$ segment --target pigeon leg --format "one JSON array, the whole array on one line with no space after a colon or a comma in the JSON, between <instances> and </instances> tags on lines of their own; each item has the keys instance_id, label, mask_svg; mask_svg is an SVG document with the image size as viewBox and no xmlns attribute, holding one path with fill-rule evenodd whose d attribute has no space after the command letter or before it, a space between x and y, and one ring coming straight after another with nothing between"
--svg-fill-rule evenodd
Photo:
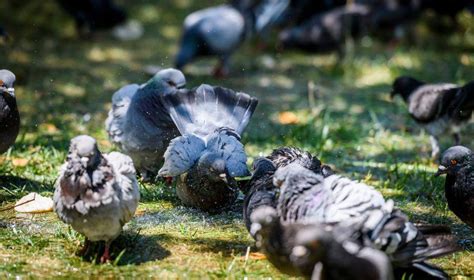
<instances>
[{"instance_id":1,"label":"pigeon leg","mask_svg":"<svg viewBox=\"0 0 474 280\"><path fill-rule=\"evenodd\" d=\"M221 79L226 77L229 75L228 62L228 57L225 57L221 58L213 71L213 76L217 79Z\"/></svg>"},{"instance_id":2,"label":"pigeon leg","mask_svg":"<svg viewBox=\"0 0 474 280\"><path fill-rule=\"evenodd\" d=\"M437 137L432 135L431 134L430 138L432 149L431 158L434 159L438 158L440 151L439 143Z\"/></svg>"},{"instance_id":3,"label":"pigeon leg","mask_svg":"<svg viewBox=\"0 0 474 280\"><path fill-rule=\"evenodd\" d=\"M79 256L85 256L89 249L91 241L86 237L84 243L83 247L81 249L78 253Z\"/></svg>"},{"instance_id":4,"label":"pigeon leg","mask_svg":"<svg viewBox=\"0 0 474 280\"><path fill-rule=\"evenodd\" d=\"M311 280L319 280L323 279L323 266L321 262L318 262L315 266L312 273Z\"/></svg>"},{"instance_id":5,"label":"pigeon leg","mask_svg":"<svg viewBox=\"0 0 474 280\"><path fill-rule=\"evenodd\" d=\"M461 141L461 136L459 132L455 132L453 135L455 141L455 145L460 145Z\"/></svg>"},{"instance_id":6,"label":"pigeon leg","mask_svg":"<svg viewBox=\"0 0 474 280\"><path fill-rule=\"evenodd\" d=\"M110 242L106 242L105 245L104 253L103 254L100 259L100 263L106 263L106 262L110 261L110 256L109 252Z\"/></svg>"}]
</instances>

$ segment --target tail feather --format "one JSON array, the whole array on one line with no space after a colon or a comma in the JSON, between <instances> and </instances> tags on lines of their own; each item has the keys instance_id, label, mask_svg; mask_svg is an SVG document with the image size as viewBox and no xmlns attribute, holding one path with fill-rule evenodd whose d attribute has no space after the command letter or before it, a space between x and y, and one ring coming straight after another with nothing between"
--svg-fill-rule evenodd
<instances>
[{"instance_id":1,"label":"tail feather","mask_svg":"<svg viewBox=\"0 0 474 280\"><path fill-rule=\"evenodd\" d=\"M172 118L182 135L189 134L195 134L203 138L215 131L216 129L224 127L235 130L240 135L244 131L255 109L258 102L256 98L251 97L247 94L220 87L214 87L204 84L194 90L181 91L171 95L163 96L163 102L167 108Z\"/></svg>"},{"instance_id":2,"label":"tail feather","mask_svg":"<svg viewBox=\"0 0 474 280\"><path fill-rule=\"evenodd\" d=\"M450 279L449 275L448 275L441 269L433 265L422 262L414 263L412 267L402 268L399 267L394 270L395 278L398 279L415 279L436 280L440 280L440 279L444 280Z\"/></svg>"},{"instance_id":3,"label":"tail feather","mask_svg":"<svg viewBox=\"0 0 474 280\"><path fill-rule=\"evenodd\" d=\"M471 114L474 109L474 81L472 81L459 88L459 89L453 99L452 104L450 108L450 111L455 114L463 114L461 115Z\"/></svg>"}]
</instances>

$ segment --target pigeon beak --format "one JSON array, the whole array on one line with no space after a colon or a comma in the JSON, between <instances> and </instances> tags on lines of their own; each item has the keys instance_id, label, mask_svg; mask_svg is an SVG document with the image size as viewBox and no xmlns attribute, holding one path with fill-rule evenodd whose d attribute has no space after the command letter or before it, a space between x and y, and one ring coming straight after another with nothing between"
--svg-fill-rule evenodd
<instances>
[{"instance_id":1,"label":"pigeon beak","mask_svg":"<svg viewBox=\"0 0 474 280\"><path fill-rule=\"evenodd\" d=\"M180 84L179 84L175 87L178 89L183 89L184 88L186 84L184 83Z\"/></svg>"},{"instance_id":2,"label":"pigeon beak","mask_svg":"<svg viewBox=\"0 0 474 280\"><path fill-rule=\"evenodd\" d=\"M13 88L7 88L6 90L11 96L15 97L15 89Z\"/></svg>"},{"instance_id":3,"label":"pigeon beak","mask_svg":"<svg viewBox=\"0 0 474 280\"><path fill-rule=\"evenodd\" d=\"M446 174L448 170L449 169L442 165L439 165L438 170L435 174L434 176L437 177L443 174Z\"/></svg>"},{"instance_id":4,"label":"pigeon beak","mask_svg":"<svg viewBox=\"0 0 474 280\"><path fill-rule=\"evenodd\" d=\"M226 183L228 183L227 176L225 173L221 173L220 175L219 173L219 178Z\"/></svg>"}]
</instances>

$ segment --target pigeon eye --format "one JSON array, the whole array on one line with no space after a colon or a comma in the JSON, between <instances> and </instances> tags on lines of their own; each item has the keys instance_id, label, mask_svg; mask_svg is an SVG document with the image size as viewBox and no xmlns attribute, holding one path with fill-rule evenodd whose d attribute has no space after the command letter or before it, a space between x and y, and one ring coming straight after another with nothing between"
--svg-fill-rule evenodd
<instances>
[{"instance_id":1,"label":"pigeon eye","mask_svg":"<svg viewBox=\"0 0 474 280\"><path fill-rule=\"evenodd\" d=\"M170 86L175 87L176 87L176 85L173 81L169 81L167 82Z\"/></svg>"},{"instance_id":2,"label":"pigeon eye","mask_svg":"<svg viewBox=\"0 0 474 280\"><path fill-rule=\"evenodd\" d=\"M455 160L451 160L451 164L454 165L458 164L457 163L457 161Z\"/></svg>"}]
</instances>

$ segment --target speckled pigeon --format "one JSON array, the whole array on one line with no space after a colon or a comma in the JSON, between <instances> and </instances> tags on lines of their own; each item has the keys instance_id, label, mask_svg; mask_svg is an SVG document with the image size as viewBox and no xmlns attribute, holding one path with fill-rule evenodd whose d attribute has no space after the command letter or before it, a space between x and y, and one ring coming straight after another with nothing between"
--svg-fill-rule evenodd
<instances>
[{"instance_id":1,"label":"speckled pigeon","mask_svg":"<svg viewBox=\"0 0 474 280\"><path fill-rule=\"evenodd\" d=\"M240 141L241 135L246 127L258 103L257 99L243 93L220 87L214 87L207 85L201 85L196 90L181 91L171 95L164 95L162 99L182 136L173 139L167 149L164 156L165 160L163 167L159 170L159 175L165 177L175 177L179 176L177 184L177 193L184 204L209 211L218 211L232 204L236 198L239 191L234 177L242 177L250 175L246 163L247 159L243 145Z\"/></svg>"},{"instance_id":2,"label":"speckled pigeon","mask_svg":"<svg viewBox=\"0 0 474 280\"><path fill-rule=\"evenodd\" d=\"M252 222L251 231L255 236L257 241L257 247L264 252L271 263L282 272L295 276L305 276L312 279L330 279L339 280L344 279L385 280L392 279L393 274L390 261L387 255L374 248L361 245L350 238L358 229L354 227L333 226L325 224L282 223L275 209L267 206L263 206L255 210L251 217Z\"/></svg>"},{"instance_id":3,"label":"speckled pigeon","mask_svg":"<svg viewBox=\"0 0 474 280\"><path fill-rule=\"evenodd\" d=\"M66 162L61 169L54 195L54 208L59 218L64 222L70 225L77 231L86 237L85 247L86 249L90 242L105 241L105 250L100 262L106 262L109 258L109 247L111 243L120 233L124 224L133 217L139 201L139 189L134 166L130 157L117 152L112 152L108 154L102 154L98 149L96 140L90 136L83 135L72 138Z\"/></svg>"},{"instance_id":4,"label":"speckled pigeon","mask_svg":"<svg viewBox=\"0 0 474 280\"><path fill-rule=\"evenodd\" d=\"M276 206L279 188L273 184L273 176L276 168L286 166L292 163L297 163L313 171L326 177L334 173L329 166L322 164L317 157L315 157L308 152L294 147L281 147L273 150L268 157L257 158L253 164L253 173L251 178L245 188L245 195L243 213L245 223L248 230L250 230L250 216L254 210L264 205L274 207Z\"/></svg>"},{"instance_id":5,"label":"speckled pigeon","mask_svg":"<svg viewBox=\"0 0 474 280\"><path fill-rule=\"evenodd\" d=\"M17 105L15 94L14 85L16 78L12 72L8 70L0 70L0 140L0 153L6 152L14 143L16 139L19 132L20 124L20 117Z\"/></svg>"},{"instance_id":6,"label":"speckled pigeon","mask_svg":"<svg viewBox=\"0 0 474 280\"><path fill-rule=\"evenodd\" d=\"M462 146L455 146L448 149L443 153L439 167L436 175L446 174L445 187L445 195L450 209L464 222L474 229L474 153L469 149Z\"/></svg>"},{"instance_id":7,"label":"speckled pigeon","mask_svg":"<svg viewBox=\"0 0 474 280\"><path fill-rule=\"evenodd\" d=\"M150 180L156 173L161 166L163 155L171 139L179 136L179 132L161 101L160 96L174 93L179 89L185 86L186 81L184 76L179 70L171 69L166 69L160 71L146 83L140 86L136 84L127 85L115 92L112 98L112 106L105 124L109 137L110 141L119 146L123 152L132 158L137 169L144 179Z\"/></svg>"},{"instance_id":8,"label":"speckled pigeon","mask_svg":"<svg viewBox=\"0 0 474 280\"><path fill-rule=\"evenodd\" d=\"M393 207L393 201L385 201L381 194L372 187L362 183L358 183L338 175L331 175L325 178L295 163L293 163L285 167L280 168L275 172L273 181L275 185L281 187L277 206L278 214L282 221L286 223L324 223L335 224L359 219L368 215L370 216L363 224L361 231L366 234L365 242L387 253L391 259L394 268L412 270L418 273L425 273L444 280L445 275L442 271L425 263L424 260L459 250L452 240L444 242L438 242L438 238L434 233L430 234L438 244L434 247L430 236L424 236L413 224L408 221L407 217Z\"/></svg>"},{"instance_id":9,"label":"speckled pigeon","mask_svg":"<svg viewBox=\"0 0 474 280\"><path fill-rule=\"evenodd\" d=\"M460 133L461 127L467 123L471 118L474 107L474 80L463 86L445 83L437 84L428 84L411 77L405 76L401 76L396 79L393 84L392 97L399 93L408 106L408 110L413 119L425 129L429 133L432 147L432 158L438 158L440 150L438 137L447 133L452 133L454 137L456 145L459 145L461 140Z\"/></svg>"}]
</instances>

